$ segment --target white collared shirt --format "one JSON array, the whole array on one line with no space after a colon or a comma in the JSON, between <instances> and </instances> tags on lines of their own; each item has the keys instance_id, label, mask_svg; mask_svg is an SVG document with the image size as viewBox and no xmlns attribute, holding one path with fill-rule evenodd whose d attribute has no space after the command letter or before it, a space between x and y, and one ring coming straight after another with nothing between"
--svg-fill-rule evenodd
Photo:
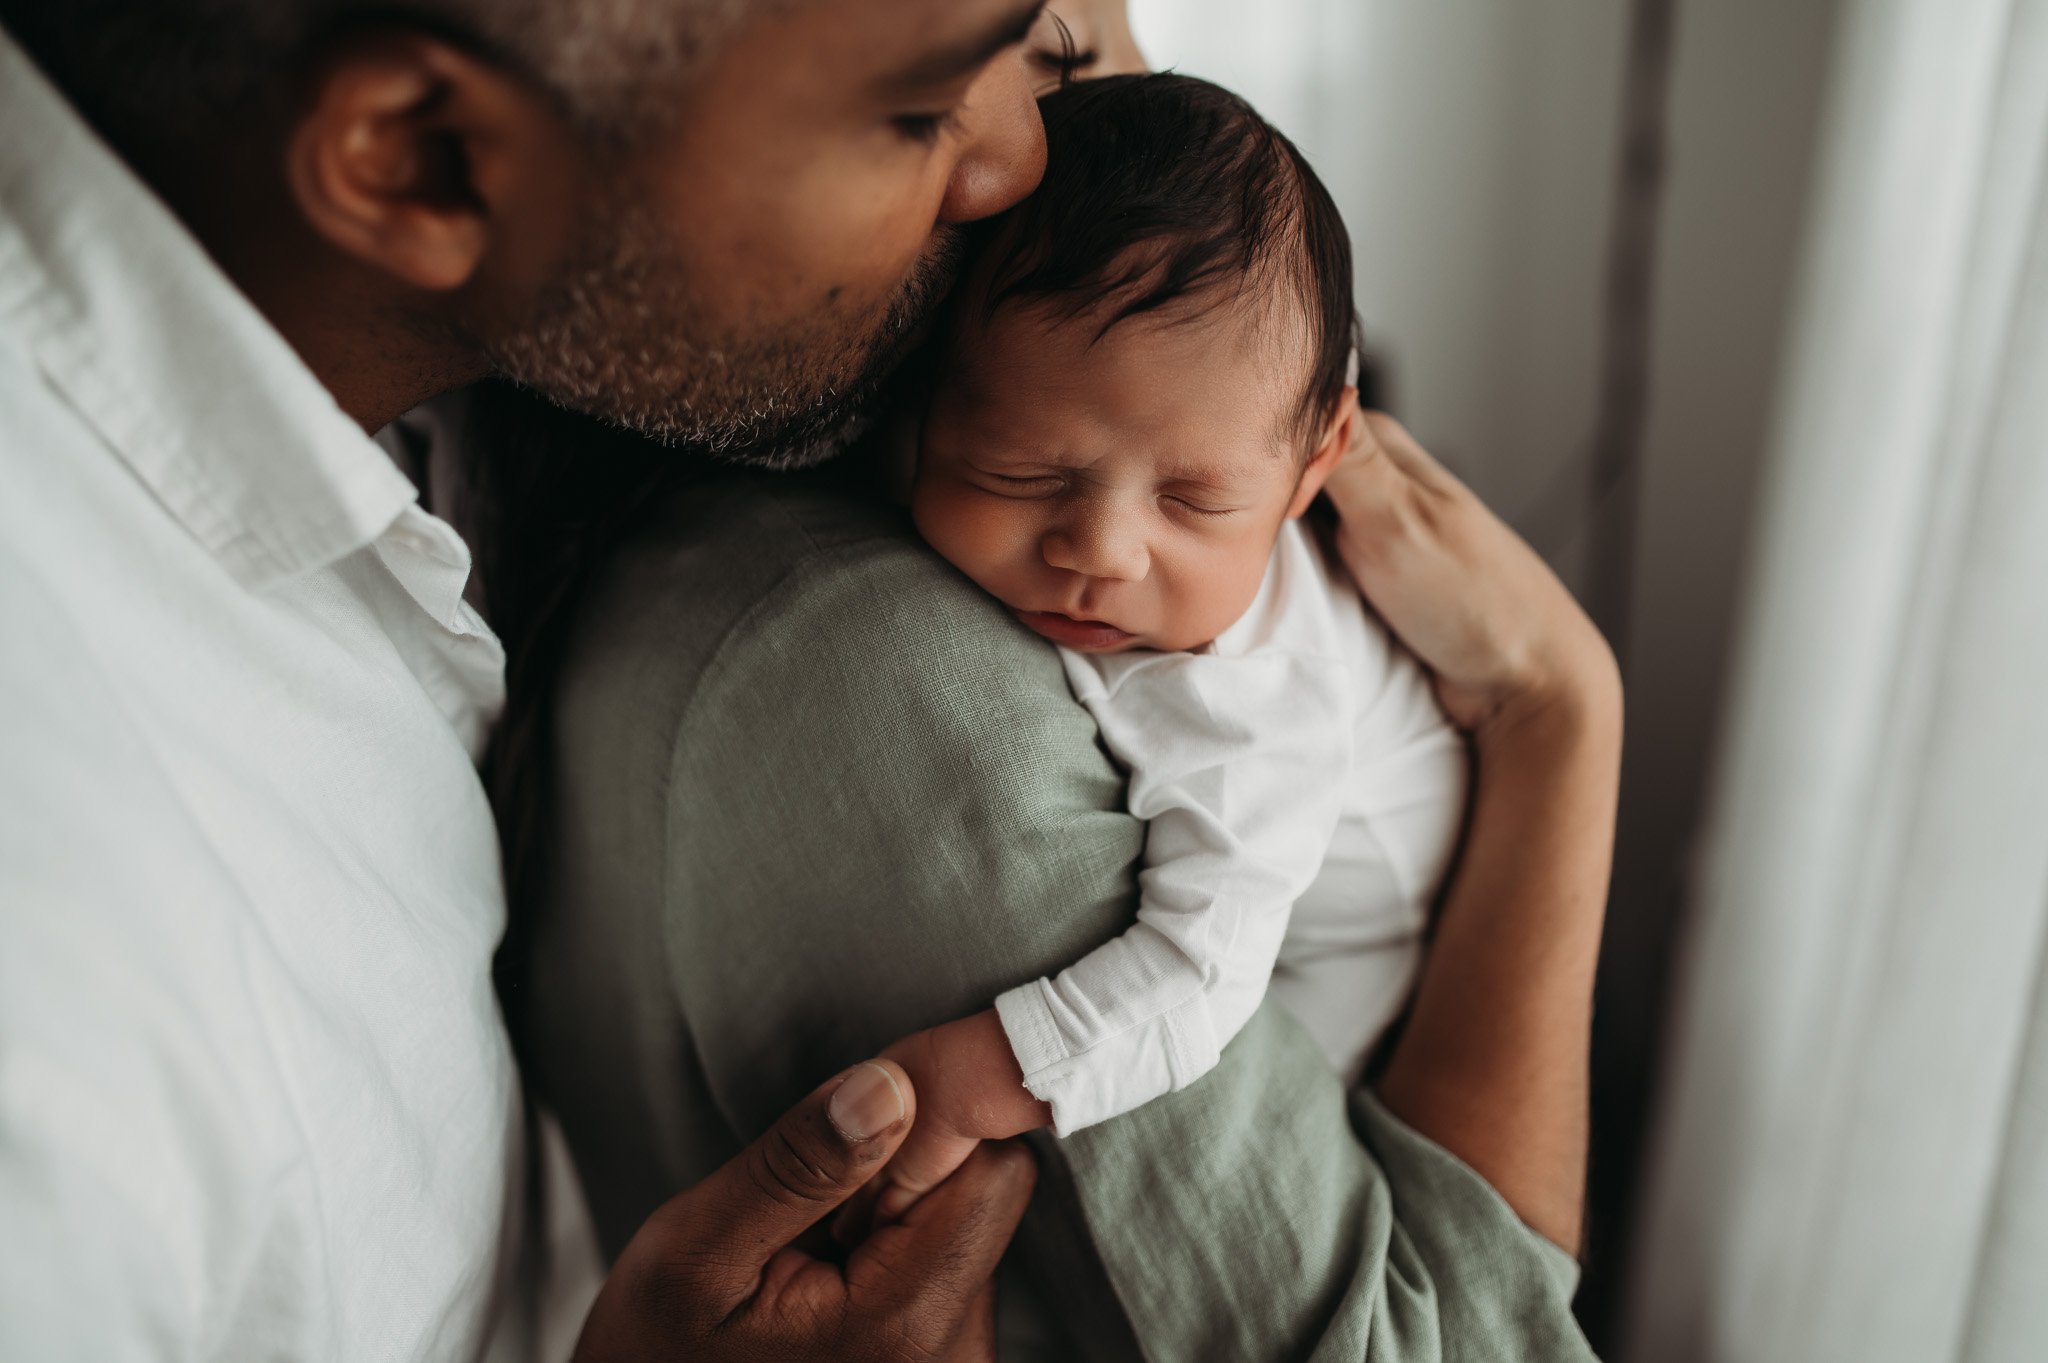
<instances>
[{"instance_id":1,"label":"white collared shirt","mask_svg":"<svg viewBox=\"0 0 2048 1363\"><path fill-rule=\"evenodd\" d=\"M488 969L505 919L495 834L474 762L502 696L502 650L462 597L468 551L192 239L0 32L0 684L0 1358L28 1360L471 1359L495 1348L524 1205L519 1088Z\"/></svg>"},{"instance_id":2,"label":"white collared shirt","mask_svg":"<svg viewBox=\"0 0 2048 1363\"><path fill-rule=\"evenodd\" d=\"M1298 522L1283 526L1258 595L1244 616L1198 651L1089 654L1061 648L1069 682L1128 778L1128 808L1148 824L1137 923L1061 972L1008 990L995 1004L1031 1093L1049 1103L1060 1136L1125 1112L1207 1074L1271 988L1348 1080L1356 1081L1371 1049L1405 1004L1418 965L1428 912L1454 851L1466 795L1467 749L1437 704L1426 671L1362 605Z\"/></svg>"}]
</instances>

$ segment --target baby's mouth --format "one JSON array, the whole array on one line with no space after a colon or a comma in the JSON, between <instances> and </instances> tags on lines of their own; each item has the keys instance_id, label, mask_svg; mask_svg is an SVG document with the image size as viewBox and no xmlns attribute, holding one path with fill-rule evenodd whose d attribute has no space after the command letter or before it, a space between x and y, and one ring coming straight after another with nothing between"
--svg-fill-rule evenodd
<instances>
[{"instance_id":1,"label":"baby's mouth","mask_svg":"<svg viewBox=\"0 0 2048 1363\"><path fill-rule=\"evenodd\" d=\"M1055 643L1081 651L1102 651L1122 646L1132 641L1136 636L1102 621L1077 619L1059 612L1028 611L1012 607L1013 614L1029 628Z\"/></svg>"}]
</instances>

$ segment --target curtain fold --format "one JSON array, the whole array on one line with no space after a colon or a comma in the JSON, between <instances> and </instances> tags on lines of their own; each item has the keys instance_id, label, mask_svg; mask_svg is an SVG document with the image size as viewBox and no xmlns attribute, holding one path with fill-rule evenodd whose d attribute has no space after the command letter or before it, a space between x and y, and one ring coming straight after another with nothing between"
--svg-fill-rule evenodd
<instances>
[{"instance_id":1,"label":"curtain fold","mask_svg":"<svg viewBox=\"0 0 2048 1363\"><path fill-rule=\"evenodd\" d=\"M1816 202L1770 453L1732 705L1693 906L1626 1341L1631 1359L1889 1363L2041 1359L2048 1340L2048 1035L2042 980L2048 940L2048 0L1852 0L1845 5Z\"/></svg>"}]
</instances>

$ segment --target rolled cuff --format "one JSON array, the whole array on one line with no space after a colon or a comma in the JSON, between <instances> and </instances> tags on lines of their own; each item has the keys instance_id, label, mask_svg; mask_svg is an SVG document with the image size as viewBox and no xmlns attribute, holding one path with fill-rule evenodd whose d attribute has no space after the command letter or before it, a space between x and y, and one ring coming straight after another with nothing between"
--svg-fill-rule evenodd
<instances>
[{"instance_id":1,"label":"rolled cuff","mask_svg":"<svg viewBox=\"0 0 2048 1363\"><path fill-rule=\"evenodd\" d=\"M1074 1049L1059 1021L1058 1001L1051 980L1039 979L999 995L995 1006L1030 1093L1051 1107L1055 1134L1062 1137L1130 1111L1157 1097L1184 1087L1216 1067L1219 1047L1205 1003L1199 996L1136 1027L1117 1032L1081 1050Z\"/></svg>"}]
</instances>

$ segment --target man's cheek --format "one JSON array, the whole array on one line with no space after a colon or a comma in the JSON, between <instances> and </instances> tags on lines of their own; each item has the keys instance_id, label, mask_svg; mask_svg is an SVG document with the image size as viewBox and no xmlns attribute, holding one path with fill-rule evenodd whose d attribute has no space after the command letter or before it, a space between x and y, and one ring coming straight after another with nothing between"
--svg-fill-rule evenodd
<instances>
[{"instance_id":1,"label":"man's cheek","mask_svg":"<svg viewBox=\"0 0 2048 1363\"><path fill-rule=\"evenodd\" d=\"M743 293L755 300L756 311L783 321L818 315L861 315L881 305L918 257L915 244L898 259L883 251L861 225L844 226L828 215L804 215L798 221L768 222L724 242L725 251L712 257L720 263L705 285Z\"/></svg>"},{"instance_id":2,"label":"man's cheek","mask_svg":"<svg viewBox=\"0 0 2048 1363\"><path fill-rule=\"evenodd\" d=\"M936 200L931 207L876 201L856 191L836 191L831 199L794 204L785 230L793 234L781 252L789 274L815 289L828 293L835 303L857 309L880 304L893 296L920 265L931 243L936 220ZM820 209L819 202L834 203L831 209Z\"/></svg>"}]
</instances>

